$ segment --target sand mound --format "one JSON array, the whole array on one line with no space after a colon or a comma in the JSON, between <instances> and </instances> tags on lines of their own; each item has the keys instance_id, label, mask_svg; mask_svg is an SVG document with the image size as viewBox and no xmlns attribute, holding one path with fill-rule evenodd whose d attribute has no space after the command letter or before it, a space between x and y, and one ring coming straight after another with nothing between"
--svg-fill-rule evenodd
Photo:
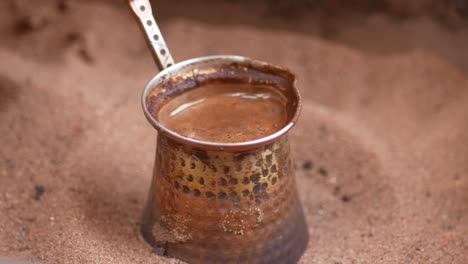
<instances>
[{"instance_id":1,"label":"sand mound","mask_svg":"<svg viewBox=\"0 0 468 264\"><path fill-rule=\"evenodd\" d=\"M297 73L304 102L302 119L291 135L300 192L309 224L311 239L302 263L468 263L468 209L468 133L468 81L465 74L430 51L409 51L387 56L372 55L309 35L241 26L215 26L177 19L163 21L162 28L177 60L204 55L229 53L246 55L290 67ZM174 263L178 261L157 256L138 238L137 229L150 181L155 145L155 133L144 118L139 105L140 93L146 81L156 72L132 18L126 11L116 5L93 1L75 2L65 13L51 1L43 1L44 15L49 22L18 33L16 13L27 14L28 8L10 6L6 0L0 8L0 139L0 255L42 259L49 263Z\"/></svg>"}]
</instances>

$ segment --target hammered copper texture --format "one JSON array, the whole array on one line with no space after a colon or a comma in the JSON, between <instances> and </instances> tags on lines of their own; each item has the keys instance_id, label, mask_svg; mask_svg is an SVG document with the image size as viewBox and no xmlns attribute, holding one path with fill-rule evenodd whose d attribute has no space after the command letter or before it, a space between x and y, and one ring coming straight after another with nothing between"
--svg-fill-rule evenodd
<instances>
[{"instance_id":1,"label":"hammered copper texture","mask_svg":"<svg viewBox=\"0 0 468 264\"><path fill-rule=\"evenodd\" d=\"M298 199L289 151L287 136L282 137L273 143L243 152L207 151L178 144L164 136L159 135L155 166L149 201L142 227L143 236L151 244L164 250L165 254L193 263L293 263L298 260L307 244L307 229L300 203ZM154 228L155 223L170 235L177 236L168 241L157 237Z\"/></svg>"}]
</instances>

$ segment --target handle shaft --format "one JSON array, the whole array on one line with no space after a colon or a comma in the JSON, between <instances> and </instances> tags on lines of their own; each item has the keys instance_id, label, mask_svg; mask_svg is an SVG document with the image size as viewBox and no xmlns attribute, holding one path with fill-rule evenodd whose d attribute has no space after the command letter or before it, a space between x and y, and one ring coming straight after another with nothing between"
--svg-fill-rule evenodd
<instances>
[{"instance_id":1,"label":"handle shaft","mask_svg":"<svg viewBox=\"0 0 468 264\"><path fill-rule=\"evenodd\" d=\"M151 5L149 0L128 0L133 12L137 19L140 25L140 27L145 36L146 41L153 57L159 70L164 70L164 69L173 65L174 61L168 49L167 45L153 16L152 11Z\"/></svg>"}]
</instances>

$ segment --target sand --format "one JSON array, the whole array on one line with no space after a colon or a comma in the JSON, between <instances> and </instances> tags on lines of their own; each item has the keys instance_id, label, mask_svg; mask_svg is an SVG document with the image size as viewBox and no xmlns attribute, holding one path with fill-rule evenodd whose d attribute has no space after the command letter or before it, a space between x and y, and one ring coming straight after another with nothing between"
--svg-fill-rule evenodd
<instances>
[{"instance_id":1,"label":"sand","mask_svg":"<svg viewBox=\"0 0 468 264\"><path fill-rule=\"evenodd\" d=\"M209 9L184 16L179 6L194 7L188 2L170 5L164 0L159 6L162 29L177 61L198 56L229 53L249 56L289 67L297 73L304 102L302 118L291 134L299 189L309 226L310 244L300 263L468 263L468 52L468 32L464 29L450 29L428 18L402 20L378 14L331 18L320 17L282 18L232 3L215 3L213 7L231 8L224 20L216 20L216 10ZM133 19L119 1L76 1L58 5L57 1L0 1L0 256L31 258L50 263L178 263L177 260L159 257L139 239L137 230L151 178L156 134L144 117L139 105L141 90L156 70ZM243 16L245 22L236 21L236 16Z\"/></svg>"}]
</instances>

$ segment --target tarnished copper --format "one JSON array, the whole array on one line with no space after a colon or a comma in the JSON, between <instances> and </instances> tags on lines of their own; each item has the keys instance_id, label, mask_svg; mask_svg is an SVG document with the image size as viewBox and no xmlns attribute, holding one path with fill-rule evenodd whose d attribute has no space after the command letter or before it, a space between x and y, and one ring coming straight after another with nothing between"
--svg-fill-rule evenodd
<instances>
[{"instance_id":1,"label":"tarnished copper","mask_svg":"<svg viewBox=\"0 0 468 264\"><path fill-rule=\"evenodd\" d=\"M305 250L308 239L308 231L297 192L287 133L297 120L300 109L300 98L296 88L294 75L282 68L236 56L216 56L185 61L161 72L147 85L142 98L143 109L148 120L158 131L158 140L153 178L141 228L142 236L159 252L192 263L295 263ZM288 124L272 135L248 142L232 143L217 143L200 141L179 135L161 125L157 120L157 114L160 107L174 96L189 89L193 89L208 82L218 82L267 84L278 89L288 100Z\"/></svg>"}]
</instances>

